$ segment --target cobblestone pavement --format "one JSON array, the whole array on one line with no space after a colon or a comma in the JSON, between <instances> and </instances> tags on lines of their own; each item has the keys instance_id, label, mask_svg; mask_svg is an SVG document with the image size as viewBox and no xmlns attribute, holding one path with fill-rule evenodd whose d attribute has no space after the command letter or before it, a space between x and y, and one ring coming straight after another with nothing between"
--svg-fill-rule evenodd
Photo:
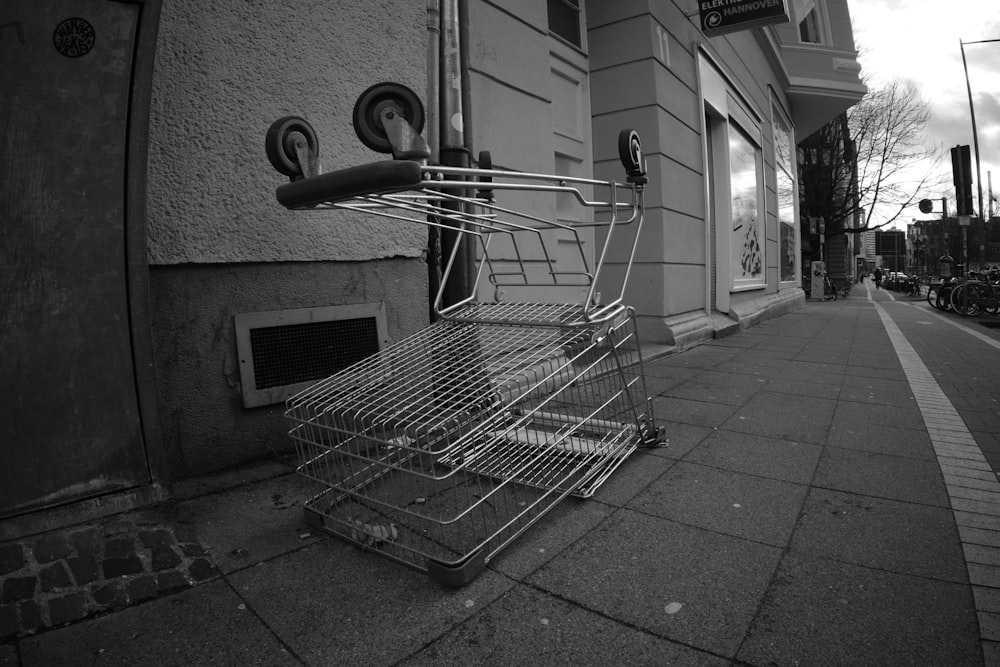
<instances>
[{"instance_id":1,"label":"cobblestone pavement","mask_svg":"<svg viewBox=\"0 0 1000 667\"><path fill-rule=\"evenodd\" d=\"M45 628L57 626L103 612L117 610L167 594L178 592L215 576L216 569L206 549L198 542L192 526L171 521L154 510L148 510L135 515L119 516L0 545L0 640Z\"/></svg>"}]
</instances>

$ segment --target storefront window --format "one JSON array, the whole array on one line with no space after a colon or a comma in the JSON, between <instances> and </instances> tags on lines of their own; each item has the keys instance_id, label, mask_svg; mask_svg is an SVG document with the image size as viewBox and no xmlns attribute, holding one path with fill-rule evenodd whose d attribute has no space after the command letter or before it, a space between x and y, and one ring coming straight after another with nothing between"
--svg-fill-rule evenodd
<instances>
[{"instance_id":1,"label":"storefront window","mask_svg":"<svg viewBox=\"0 0 1000 667\"><path fill-rule=\"evenodd\" d=\"M779 226L779 256L778 260L780 280L784 282L795 280L796 258L798 254L795 213L795 196L796 190L792 160L790 132L779 112L774 110L774 133L777 211Z\"/></svg>"},{"instance_id":2,"label":"storefront window","mask_svg":"<svg viewBox=\"0 0 1000 667\"><path fill-rule=\"evenodd\" d=\"M761 197L763 186L763 169L760 148L754 144L746 134L734 124L729 123L729 151L732 237L730 247L732 251L732 276L736 285L760 282L764 279L763 233Z\"/></svg>"}]
</instances>

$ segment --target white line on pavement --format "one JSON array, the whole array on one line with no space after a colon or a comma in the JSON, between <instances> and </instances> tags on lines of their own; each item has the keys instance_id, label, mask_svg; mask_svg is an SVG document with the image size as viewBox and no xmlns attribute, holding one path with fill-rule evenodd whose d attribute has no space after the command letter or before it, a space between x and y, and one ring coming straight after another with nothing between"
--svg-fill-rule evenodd
<instances>
[{"instance_id":1,"label":"white line on pavement","mask_svg":"<svg viewBox=\"0 0 1000 667\"><path fill-rule=\"evenodd\" d=\"M1000 482L963 420L898 326L885 309L872 299L869 290L869 299L879 315L897 355L918 405L941 470L962 545L979 621L984 657L988 658L987 645L998 640L994 629L1000 626L1000 615L992 602L1000 593L1000 518Z\"/></svg>"}]
</instances>

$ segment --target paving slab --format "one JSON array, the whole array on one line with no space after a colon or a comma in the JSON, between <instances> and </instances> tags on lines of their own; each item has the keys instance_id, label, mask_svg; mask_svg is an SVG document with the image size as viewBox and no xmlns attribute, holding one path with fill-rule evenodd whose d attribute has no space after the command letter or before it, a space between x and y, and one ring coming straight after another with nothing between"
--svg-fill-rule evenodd
<instances>
[{"instance_id":1,"label":"paving slab","mask_svg":"<svg viewBox=\"0 0 1000 667\"><path fill-rule=\"evenodd\" d=\"M487 568L471 584L459 589L445 588L423 574L378 556L329 538L288 555L230 574L229 580L250 608L306 663L320 665L391 664L417 651L510 589L515 582Z\"/></svg>"},{"instance_id":2,"label":"paving slab","mask_svg":"<svg viewBox=\"0 0 1000 667\"><path fill-rule=\"evenodd\" d=\"M813 478L822 450L820 445L790 441L724 430L715 430L705 438L703 442L684 457L687 461L752 475L802 484L808 484Z\"/></svg>"},{"instance_id":3,"label":"paving slab","mask_svg":"<svg viewBox=\"0 0 1000 667\"><path fill-rule=\"evenodd\" d=\"M769 378L781 376L786 374L789 361L780 357L756 354L745 352L720 362L715 367L715 371L747 375L754 377Z\"/></svg>"},{"instance_id":4,"label":"paving slab","mask_svg":"<svg viewBox=\"0 0 1000 667\"><path fill-rule=\"evenodd\" d=\"M708 667L730 665L728 660L678 644L619 622L526 586L518 586L415 654L401 662L401 666L436 665L612 665L645 665L656 666L674 664Z\"/></svg>"},{"instance_id":5,"label":"paving slab","mask_svg":"<svg viewBox=\"0 0 1000 667\"><path fill-rule=\"evenodd\" d=\"M251 484L237 486L222 494L215 493L190 499L179 504L177 510L179 520L192 526L202 544L208 548L219 570L226 574L300 548L319 539L320 535L310 530L305 521L302 504L319 490L313 483L297 474L288 474Z\"/></svg>"},{"instance_id":6,"label":"paving slab","mask_svg":"<svg viewBox=\"0 0 1000 667\"><path fill-rule=\"evenodd\" d=\"M646 395L651 398L660 395L678 385L699 374L702 370L677 367L661 367L658 372L662 375L651 375L647 368L645 380Z\"/></svg>"},{"instance_id":7,"label":"paving slab","mask_svg":"<svg viewBox=\"0 0 1000 667\"><path fill-rule=\"evenodd\" d=\"M720 533L781 547L787 544L797 520L808 490L806 486L681 461L630 502L628 507L634 510Z\"/></svg>"},{"instance_id":8,"label":"paving slab","mask_svg":"<svg viewBox=\"0 0 1000 667\"><path fill-rule=\"evenodd\" d=\"M813 482L814 486L870 496L943 507L950 507L947 491L937 462L832 447L824 448Z\"/></svg>"},{"instance_id":9,"label":"paving slab","mask_svg":"<svg viewBox=\"0 0 1000 667\"><path fill-rule=\"evenodd\" d=\"M795 551L879 569L958 583L969 583L961 543L950 509L882 499L814 488L805 503L790 547Z\"/></svg>"},{"instance_id":10,"label":"paving slab","mask_svg":"<svg viewBox=\"0 0 1000 667\"><path fill-rule=\"evenodd\" d=\"M739 332L740 335L730 335L707 341L702 345L709 346L724 347L747 348L755 348L759 345L768 341L769 337L766 333L762 333L755 329L746 329Z\"/></svg>"},{"instance_id":11,"label":"paving slab","mask_svg":"<svg viewBox=\"0 0 1000 667\"><path fill-rule=\"evenodd\" d=\"M890 406L866 403L844 401L838 403L833 423L849 424L868 423L879 424L920 431L925 429L923 418L919 410L915 405L909 408L896 406Z\"/></svg>"},{"instance_id":12,"label":"paving slab","mask_svg":"<svg viewBox=\"0 0 1000 667\"><path fill-rule=\"evenodd\" d=\"M651 448L647 451L652 455L675 459L681 459L690 451L717 429L711 427L682 423L670 418L670 413L666 410L668 406L661 404L654 414L657 426L662 427L667 441L666 447Z\"/></svg>"},{"instance_id":13,"label":"paving slab","mask_svg":"<svg viewBox=\"0 0 1000 667\"><path fill-rule=\"evenodd\" d=\"M792 553L783 560L762 604L759 615L738 653L738 658L752 665L982 665L977 618L973 609L968 586L896 573Z\"/></svg>"},{"instance_id":14,"label":"paving slab","mask_svg":"<svg viewBox=\"0 0 1000 667\"><path fill-rule=\"evenodd\" d=\"M676 464L676 460L654 455L655 449L640 448L633 453L594 494L593 499L602 503L618 507L623 506L656 479Z\"/></svg>"},{"instance_id":15,"label":"paving slab","mask_svg":"<svg viewBox=\"0 0 1000 667\"><path fill-rule=\"evenodd\" d=\"M710 369L722 362L742 353L742 349L731 347L703 345L685 350L683 354L672 355L649 364L648 372L655 377L660 375L662 367L675 367L699 369Z\"/></svg>"},{"instance_id":16,"label":"paving slab","mask_svg":"<svg viewBox=\"0 0 1000 667\"><path fill-rule=\"evenodd\" d=\"M618 508L599 502L576 498L566 498L488 563L488 567L516 580L520 581L556 557L565 549L583 537L611 515Z\"/></svg>"},{"instance_id":17,"label":"paving slab","mask_svg":"<svg viewBox=\"0 0 1000 667\"><path fill-rule=\"evenodd\" d=\"M902 381L906 379L905 372L900 368L882 368L870 366L854 365L849 365L844 368L844 373L845 377L855 376L897 381Z\"/></svg>"},{"instance_id":18,"label":"paving slab","mask_svg":"<svg viewBox=\"0 0 1000 667\"><path fill-rule=\"evenodd\" d=\"M766 391L801 396L822 398L834 400L839 398L841 390L839 382L832 382L827 379L813 380L801 379L797 377L782 376L780 377L770 378L764 388Z\"/></svg>"},{"instance_id":19,"label":"paving slab","mask_svg":"<svg viewBox=\"0 0 1000 667\"><path fill-rule=\"evenodd\" d=\"M927 432L908 428L901 428L877 423L863 422L850 422L846 420L835 420L831 427L826 443L827 446L896 456L929 460L936 460L936 456Z\"/></svg>"},{"instance_id":20,"label":"paving slab","mask_svg":"<svg viewBox=\"0 0 1000 667\"><path fill-rule=\"evenodd\" d=\"M838 386L844 375L845 364L833 364L797 359L792 359L785 367L781 378L794 379L819 383L825 383Z\"/></svg>"},{"instance_id":21,"label":"paving slab","mask_svg":"<svg viewBox=\"0 0 1000 667\"><path fill-rule=\"evenodd\" d=\"M757 356L783 360L787 363L792 361L798 353L800 348L793 345L781 345L773 344L762 344L754 347L752 351Z\"/></svg>"},{"instance_id":22,"label":"paving slab","mask_svg":"<svg viewBox=\"0 0 1000 667\"><path fill-rule=\"evenodd\" d=\"M763 391L752 398L721 425L724 429L792 441L822 444L829 430L837 403L831 400L805 396L798 396L775 392Z\"/></svg>"},{"instance_id":23,"label":"paving slab","mask_svg":"<svg viewBox=\"0 0 1000 667\"><path fill-rule=\"evenodd\" d=\"M718 427L737 411L737 406L721 404L714 404L702 401L663 396L659 396L651 400L655 416L661 415L668 416L669 420L697 426L712 427Z\"/></svg>"},{"instance_id":24,"label":"paving slab","mask_svg":"<svg viewBox=\"0 0 1000 667\"><path fill-rule=\"evenodd\" d=\"M865 403L913 408L917 407L915 398L908 382L904 380L891 380L851 375L846 375L842 384L839 398L843 401L851 401Z\"/></svg>"},{"instance_id":25,"label":"paving slab","mask_svg":"<svg viewBox=\"0 0 1000 667\"><path fill-rule=\"evenodd\" d=\"M98 665L145 665L186 666L200 664L238 664L301 665L225 581L214 581L172 596L22 640L20 646L23 667L93 664Z\"/></svg>"},{"instance_id":26,"label":"paving slab","mask_svg":"<svg viewBox=\"0 0 1000 667\"><path fill-rule=\"evenodd\" d=\"M849 350L845 349L842 342L830 341L831 342L819 341L814 341L803 348L795 358L798 361L835 366L841 368L846 367L850 355Z\"/></svg>"},{"instance_id":27,"label":"paving slab","mask_svg":"<svg viewBox=\"0 0 1000 667\"><path fill-rule=\"evenodd\" d=\"M593 531L527 579L527 583L620 622L725 658L733 657L755 613L778 562L781 549L687 526L622 508Z\"/></svg>"},{"instance_id":28,"label":"paving slab","mask_svg":"<svg viewBox=\"0 0 1000 667\"><path fill-rule=\"evenodd\" d=\"M740 406L744 404L767 384L768 380L762 377L710 371L706 371L663 392L661 395L685 399Z\"/></svg>"},{"instance_id":29,"label":"paving slab","mask_svg":"<svg viewBox=\"0 0 1000 667\"><path fill-rule=\"evenodd\" d=\"M877 347L880 349L872 349L876 346L867 347L864 351L852 350L848 356L847 366L849 371L853 369L880 369L894 371L900 371L900 364L890 343L886 340L886 343Z\"/></svg>"}]
</instances>

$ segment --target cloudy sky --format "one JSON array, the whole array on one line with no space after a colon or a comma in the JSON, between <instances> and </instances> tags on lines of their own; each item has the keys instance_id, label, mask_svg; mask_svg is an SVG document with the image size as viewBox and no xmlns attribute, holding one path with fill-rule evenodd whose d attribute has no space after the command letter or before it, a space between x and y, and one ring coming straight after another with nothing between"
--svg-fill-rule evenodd
<instances>
[{"instance_id":1,"label":"cloudy sky","mask_svg":"<svg viewBox=\"0 0 1000 667\"><path fill-rule=\"evenodd\" d=\"M987 172L992 172L994 193L1000 193L1000 43L968 44L979 40L1000 39L1000 4L993 0L848 0L864 76L872 79L874 84L895 78L913 80L930 104L931 118L926 129L927 140L941 145L946 149L959 144L973 145L968 95L962 63L960 41L964 42L978 130L984 200L987 195ZM947 191L932 196L948 196L950 213L954 214L954 197L950 182L950 158L946 152L945 163L949 177ZM918 210L901 222L908 222L910 217L921 217ZM975 157L973 152L972 165L975 172Z\"/></svg>"}]
</instances>

